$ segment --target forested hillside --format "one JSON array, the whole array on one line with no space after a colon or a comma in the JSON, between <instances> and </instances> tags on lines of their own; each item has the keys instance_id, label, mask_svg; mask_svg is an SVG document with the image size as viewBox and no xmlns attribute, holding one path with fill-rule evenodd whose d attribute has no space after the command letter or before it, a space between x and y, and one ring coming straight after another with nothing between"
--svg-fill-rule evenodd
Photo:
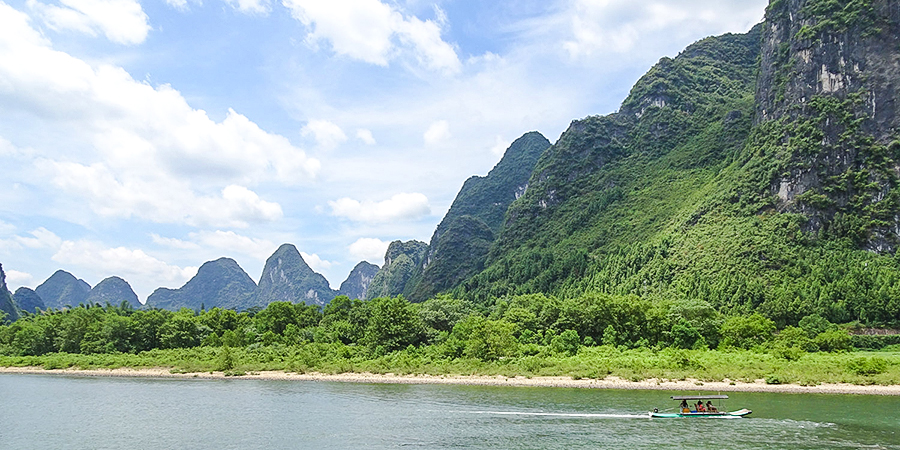
<instances>
[{"instance_id":1,"label":"forested hillside","mask_svg":"<svg viewBox=\"0 0 900 450\"><path fill-rule=\"evenodd\" d=\"M814 313L842 323L856 320L873 325L897 324L900 319L900 266L894 252L898 226L897 155L896 125L898 92L890 75L897 72L899 12L884 1L856 1L839 8L835 1L774 1L768 8L766 22L744 35L728 35L697 41L674 59L664 58L637 83L617 114L577 120L540 159L524 196L511 206L497 242L491 249L486 268L456 289L455 294L485 303L506 295L542 292L571 297L590 292L633 294L649 299L707 303L726 313L761 312L784 327Z\"/></svg>"}]
</instances>

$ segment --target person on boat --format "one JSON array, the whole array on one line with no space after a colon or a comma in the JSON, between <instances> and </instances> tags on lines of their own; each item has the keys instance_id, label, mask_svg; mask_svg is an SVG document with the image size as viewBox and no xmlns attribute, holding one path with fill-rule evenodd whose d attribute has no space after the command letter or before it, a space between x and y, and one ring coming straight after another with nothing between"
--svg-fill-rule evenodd
<instances>
[{"instance_id":1,"label":"person on boat","mask_svg":"<svg viewBox=\"0 0 900 450\"><path fill-rule=\"evenodd\" d=\"M687 413L690 412L690 409L686 399L683 399L680 406L683 413Z\"/></svg>"},{"instance_id":2,"label":"person on boat","mask_svg":"<svg viewBox=\"0 0 900 450\"><path fill-rule=\"evenodd\" d=\"M706 412L706 408L705 408L703 403L702 400L699 400L696 406L696 410L698 413L702 412Z\"/></svg>"},{"instance_id":3,"label":"person on boat","mask_svg":"<svg viewBox=\"0 0 900 450\"><path fill-rule=\"evenodd\" d=\"M717 408L716 407L712 405L711 401L707 401L706 406L706 410L709 412L718 412Z\"/></svg>"}]
</instances>

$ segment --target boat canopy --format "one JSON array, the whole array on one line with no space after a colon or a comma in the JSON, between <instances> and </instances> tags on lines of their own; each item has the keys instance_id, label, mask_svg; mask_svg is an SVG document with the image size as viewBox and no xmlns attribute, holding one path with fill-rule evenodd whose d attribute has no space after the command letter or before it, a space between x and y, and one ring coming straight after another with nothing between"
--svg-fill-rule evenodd
<instances>
[{"instance_id":1,"label":"boat canopy","mask_svg":"<svg viewBox=\"0 0 900 450\"><path fill-rule=\"evenodd\" d=\"M693 395L691 396L670 396L674 400L696 400L717 399L728 399L728 395Z\"/></svg>"}]
</instances>

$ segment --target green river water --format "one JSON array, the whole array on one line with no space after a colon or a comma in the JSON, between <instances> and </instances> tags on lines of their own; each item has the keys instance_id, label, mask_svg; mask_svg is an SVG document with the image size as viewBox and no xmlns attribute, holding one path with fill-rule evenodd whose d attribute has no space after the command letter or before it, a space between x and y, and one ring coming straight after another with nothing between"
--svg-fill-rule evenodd
<instances>
[{"instance_id":1,"label":"green river water","mask_svg":"<svg viewBox=\"0 0 900 450\"><path fill-rule=\"evenodd\" d=\"M357 449L419 448L430 449L656 449L669 448L714 449L875 449L900 448L900 397L833 395L730 393L727 409L753 409L750 418L723 420L697 419L649 419L646 412L655 407L661 410L677 406L668 396L690 392L456 386L438 385L396 385L290 381L103 378L0 374L0 449Z\"/></svg>"}]
</instances>

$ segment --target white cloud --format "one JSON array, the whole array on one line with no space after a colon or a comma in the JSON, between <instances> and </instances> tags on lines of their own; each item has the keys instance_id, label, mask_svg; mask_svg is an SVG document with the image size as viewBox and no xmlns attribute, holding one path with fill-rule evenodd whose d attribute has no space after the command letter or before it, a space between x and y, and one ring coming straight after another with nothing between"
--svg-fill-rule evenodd
<instances>
[{"instance_id":1,"label":"white cloud","mask_svg":"<svg viewBox=\"0 0 900 450\"><path fill-rule=\"evenodd\" d=\"M232 231L225 231L218 230L214 231L203 231L192 233L189 236L199 247L207 249L211 248L251 256L260 260L264 260L270 256L276 250L277 246L269 240L256 238L240 235Z\"/></svg>"},{"instance_id":2,"label":"white cloud","mask_svg":"<svg viewBox=\"0 0 900 450\"><path fill-rule=\"evenodd\" d=\"M121 44L139 44L144 42L151 28L148 22L148 18L138 1L132 0L60 0L61 6L49 5L32 0L28 0L27 4L50 28L59 31L73 31L96 36L98 32L103 34L111 41Z\"/></svg>"},{"instance_id":3,"label":"white cloud","mask_svg":"<svg viewBox=\"0 0 900 450\"><path fill-rule=\"evenodd\" d=\"M13 270L5 270L7 284L9 289L12 291L15 291L17 287L26 286L33 286L34 277L29 273Z\"/></svg>"},{"instance_id":4,"label":"white cloud","mask_svg":"<svg viewBox=\"0 0 900 450\"><path fill-rule=\"evenodd\" d=\"M360 202L349 198L344 198L328 202L332 209L332 215L347 218L354 221L373 223L384 223L394 221L415 219L430 214L430 207L427 197L420 193L402 193L393 195L390 199L379 202L369 201Z\"/></svg>"},{"instance_id":5,"label":"white cloud","mask_svg":"<svg viewBox=\"0 0 900 450\"><path fill-rule=\"evenodd\" d=\"M271 240L250 237L238 234L233 231L214 230L216 231L205 230L189 233L187 240L159 236L155 233L151 234L151 239L158 245L174 249L195 251L202 250L207 254L213 251L234 254L247 255L259 260L265 260L273 253L277 247Z\"/></svg>"},{"instance_id":6,"label":"white cloud","mask_svg":"<svg viewBox=\"0 0 900 450\"><path fill-rule=\"evenodd\" d=\"M163 237L155 233L151 233L152 242L158 245L170 248L182 250L199 250L201 247L197 243L189 241L173 238Z\"/></svg>"},{"instance_id":7,"label":"white cloud","mask_svg":"<svg viewBox=\"0 0 900 450\"><path fill-rule=\"evenodd\" d=\"M358 259L369 261L378 261L382 263L385 254L390 243L376 238L360 238L348 246L350 254Z\"/></svg>"},{"instance_id":8,"label":"white cloud","mask_svg":"<svg viewBox=\"0 0 900 450\"><path fill-rule=\"evenodd\" d=\"M490 149L491 154L496 156L501 157L509 147L510 143L498 135L495 137L495 141L494 145Z\"/></svg>"},{"instance_id":9,"label":"white cloud","mask_svg":"<svg viewBox=\"0 0 900 450\"><path fill-rule=\"evenodd\" d=\"M303 259L313 270L317 272L321 272L328 269L332 267L333 263L329 261L321 259L317 254L308 254L304 252L300 252Z\"/></svg>"},{"instance_id":10,"label":"white cloud","mask_svg":"<svg viewBox=\"0 0 900 450\"><path fill-rule=\"evenodd\" d=\"M185 11L188 9L187 6L187 0L165 0L166 4L180 11Z\"/></svg>"},{"instance_id":11,"label":"white cloud","mask_svg":"<svg viewBox=\"0 0 900 450\"><path fill-rule=\"evenodd\" d=\"M285 137L264 131L246 117L230 109L221 123L211 120L204 111L191 108L180 93L166 84L156 87L135 80L121 68L107 65L94 67L65 53L53 50L48 41L28 25L28 17L0 2L0 95L6 113L28 114L35 126L66 135L66 144L36 150L35 167L59 189L59 196L75 196L72 202L83 201L103 217L139 217L165 223L208 224L224 227L245 226L251 222L276 220L282 216L280 205L262 199L247 187L255 183L276 181L291 184L313 179L320 168L320 163L295 147Z\"/></svg>"},{"instance_id":12,"label":"white cloud","mask_svg":"<svg viewBox=\"0 0 900 450\"><path fill-rule=\"evenodd\" d=\"M0 220L0 235L9 235L15 233L16 229L17 228L13 225Z\"/></svg>"},{"instance_id":13,"label":"white cloud","mask_svg":"<svg viewBox=\"0 0 900 450\"><path fill-rule=\"evenodd\" d=\"M443 70L451 72L458 72L461 66L455 48L442 40L441 35L441 28L438 23L429 20L423 21L415 17L411 17L407 20L397 24L397 30L400 40L411 46L415 51L416 57L421 64L429 69L438 71ZM438 15L445 19L443 14Z\"/></svg>"},{"instance_id":14,"label":"white cloud","mask_svg":"<svg viewBox=\"0 0 900 450\"><path fill-rule=\"evenodd\" d=\"M77 267L89 272L102 274L103 278L110 275L114 275L146 281L150 283L163 283L179 286L196 274L197 267L180 267L168 264L146 253L142 250L123 247L108 247L100 242L88 239L72 240L65 240L43 227L29 232L29 236L14 236L10 239L0 241L0 245L25 247L31 251L45 249L53 252L51 259L56 262ZM24 284L29 283L33 278L29 273L17 272L13 276L17 283ZM154 242L176 246L178 240L164 238L153 236ZM7 273L12 274L14 270Z\"/></svg>"},{"instance_id":15,"label":"white cloud","mask_svg":"<svg viewBox=\"0 0 900 450\"><path fill-rule=\"evenodd\" d=\"M59 236L43 227L40 227L28 233L31 236L12 236L10 239L0 240L0 244L6 247L12 248L43 249L55 249L59 247L63 241Z\"/></svg>"},{"instance_id":16,"label":"white cloud","mask_svg":"<svg viewBox=\"0 0 900 450\"><path fill-rule=\"evenodd\" d=\"M226 0L227 3L237 10L246 14L267 15L270 10L269 0Z\"/></svg>"},{"instance_id":17,"label":"white cloud","mask_svg":"<svg viewBox=\"0 0 900 450\"><path fill-rule=\"evenodd\" d=\"M335 53L376 65L387 66L390 60L405 52L411 52L421 64L430 69L449 72L458 72L461 67L455 48L442 40L440 23L430 20L423 21L415 17L406 17L393 6L374 0L283 0L284 5L289 9L294 17L311 29L307 39L312 44L327 40Z\"/></svg>"},{"instance_id":18,"label":"white cloud","mask_svg":"<svg viewBox=\"0 0 900 450\"><path fill-rule=\"evenodd\" d=\"M283 214L280 204L263 200L254 192L242 186L230 185L221 190L220 195L199 195L192 190L187 182L169 177L160 177L156 179L117 176L104 163L96 163L88 166L77 163L40 160L37 164L44 169L56 187L65 192L85 198L93 211L103 217L140 218L162 223L180 223L196 226L223 226L243 228L252 223L279 220Z\"/></svg>"},{"instance_id":19,"label":"white cloud","mask_svg":"<svg viewBox=\"0 0 900 450\"><path fill-rule=\"evenodd\" d=\"M451 135L449 127L449 123L445 120L440 120L432 123L423 135L424 140L427 145L434 145L450 138Z\"/></svg>"},{"instance_id":20,"label":"white cloud","mask_svg":"<svg viewBox=\"0 0 900 450\"><path fill-rule=\"evenodd\" d=\"M120 276L126 279L130 276L145 279L149 279L169 285L180 286L196 274L197 267L180 267L168 264L150 255L139 249L131 249L124 247L109 248L98 242L86 240L64 241L52 257L54 261L87 269Z\"/></svg>"},{"instance_id":21,"label":"white cloud","mask_svg":"<svg viewBox=\"0 0 900 450\"><path fill-rule=\"evenodd\" d=\"M716 34L731 30L745 30L762 19L761 12L765 6L765 0L757 0L737 2L724 2L720 0L639 0L632 2L620 2L608 0L575 0L563 13L562 21L569 24L569 36L563 43L563 47L571 57L587 57L599 53L624 53L632 51L642 43L654 40L670 41L682 34L696 34L699 29L708 30L708 34Z\"/></svg>"},{"instance_id":22,"label":"white cloud","mask_svg":"<svg viewBox=\"0 0 900 450\"><path fill-rule=\"evenodd\" d=\"M339 126L331 122L324 120L311 120L301 129L301 134L306 137L312 136L320 147L327 149L333 149L348 139L345 134Z\"/></svg>"},{"instance_id":23,"label":"white cloud","mask_svg":"<svg viewBox=\"0 0 900 450\"><path fill-rule=\"evenodd\" d=\"M356 137L362 141L367 145L375 145L376 141L371 131L367 129L361 129L357 129L356 133Z\"/></svg>"}]
</instances>

